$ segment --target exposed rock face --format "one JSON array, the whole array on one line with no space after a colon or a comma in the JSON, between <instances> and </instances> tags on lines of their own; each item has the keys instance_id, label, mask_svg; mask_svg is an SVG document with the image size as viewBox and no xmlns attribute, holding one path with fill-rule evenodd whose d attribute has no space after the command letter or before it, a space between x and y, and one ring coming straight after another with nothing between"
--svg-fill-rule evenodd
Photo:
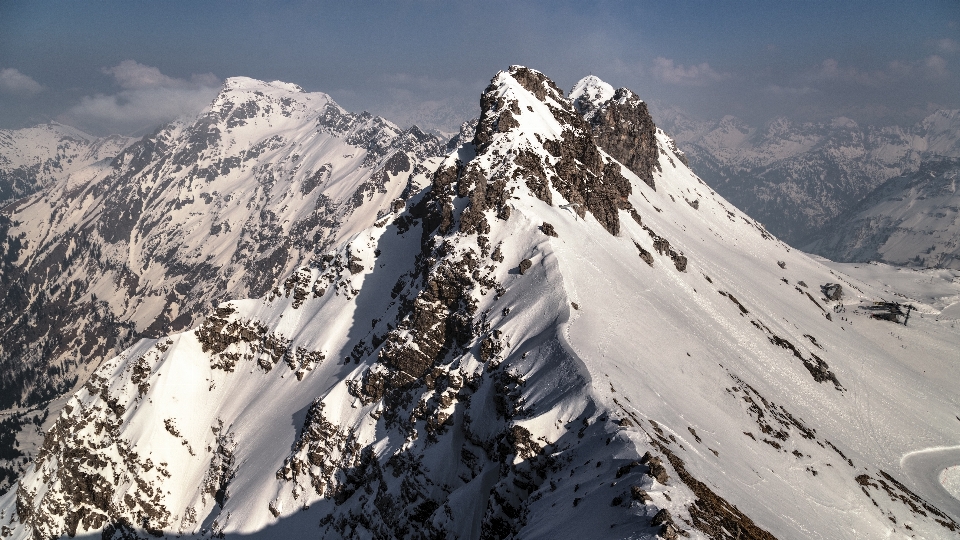
<instances>
[{"instance_id":1,"label":"exposed rock face","mask_svg":"<svg viewBox=\"0 0 960 540\"><path fill-rule=\"evenodd\" d=\"M833 301L837 301L842 300L843 296L843 289L841 285L836 283L827 283L821 286L821 291L828 300Z\"/></svg>"},{"instance_id":2,"label":"exposed rock face","mask_svg":"<svg viewBox=\"0 0 960 540\"><path fill-rule=\"evenodd\" d=\"M632 192L631 183L622 175L622 166L601 153L605 152L625 165L650 186L654 187L652 173L659 168L655 128L644 103L628 90L622 89L596 108L588 123L578 111L576 102L566 98L553 82L539 73L524 67L513 66L509 72L520 85L544 104L562 126L560 137L543 139L536 141L551 157L522 148L515 160L517 168L514 174L524 176L528 188L546 203L553 204L552 189L560 194L581 217L588 211L613 235L620 231L619 210L633 210L627 198ZM517 126L514 115L522 113L516 101L499 94L496 86L490 85L481 98L482 111L474 140L478 151L482 152L489 146L494 134L509 131Z\"/></svg>"},{"instance_id":3,"label":"exposed rock face","mask_svg":"<svg viewBox=\"0 0 960 540\"><path fill-rule=\"evenodd\" d=\"M156 534L172 525L171 514L164 504L164 494L158 489L163 479L171 474L166 463L155 463L150 457L137 455L128 441L119 437L118 429L127 404L121 403L111 396L110 381L95 375L88 381L80 395L80 400L89 395L100 397L93 407L83 407L75 400L68 404L64 414L46 435L43 446L35 461L35 468L53 476L49 491L40 496L20 486L17 494L19 519L33 531L34 537L55 537L65 534L75 536L79 530L98 530L107 526L137 528ZM122 485L137 486L124 494L115 491Z\"/></svg>"},{"instance_id":4,"label":"exposed rock face","mask_svg":"<svg viewBox=\"0 0 960 540\"><path fill-rule=\"evenodd\" d=\"M599 105L596 111L590 116L589 121L595 139L600 147L632 171L653 189L655 187L652 173L660 168L658 161L658 147L656 139L656 127L650 115L646 104L627 88L621 88L607 101Z\"/></svg>"},{"instance_id":5,"label":"exposed rock face","mask_svg":"<svg viewBox=\"0 0 960 540\"><path fill-rule=\"evenodd\" d=\"M508 180L517 179L536 197L551 205L553 191L591 212L612 234L619 230L618 208L632 208L624 201L632 189L613 161L603 157L582 121L552 82L537 71L516 67L493 82L482 97L482 113L473 139L478 155L470 164L450 159L435 172L430 191L399 220L401 230L418 225L423 228L416 269L399 279L390 295L399 300L396 327L380 337L376 333L355 359L359 360L377 350L375 364L365 370L357 384L350 385L350 392L366 404L383 403L378 412L388 429L396 429L409 440L416 440L420 422L425 422L427 446L446 437L451 430L464 433L468 443L461 451L461 466L471 471L463 481L476 477L486 462L501 470L481 524L480 537L500 537L516 533L523 524L530 495L545 481L555 460L529 430L516 423L528 414L520 394L525 380L498 366L508 345L499 331L490 331L486 313L478 313L478 299L489 293L505 293L493 276L505 258L498 245L492 254L494 265L481 264L488 252L491 223L510 219ZM278 472L278 477L295 483L294 493L311 485L316 494L345 502L362 492L363 486L390 476L403 478L412 489L396 494L380 491L372 497L374 511L363 525L390 537L412 529L421 534L444 534L435 517L447 504L428 493L429 475L410 454L398 454L386 462L374 458L363 447L318 414L310 412L295 453ZM522 126L517 118L524 114L517 101L501 94L503 77L508 76L561 117L580 127L564 130L562 138L543 143L557 160L527 149L505 156L492 147L498 134L508 134ZM483 394L486 388L493 388L496 416L504 426L484 436L472 426L473 410L479 405L470 398ZM470 375L452 361L473 350L483 369ZM348 532L351 523L336 511L321 523L340 534ZM475 236L481 252L455 247L462 238ZM324 449L308 450L313 432L323 433ZM521 275L533 266L528 258L518 262ZM544 222L542 232L557 237L554 226ZM353 471L346 475L337 472L346 462ZM307 472L309 462L320 467L318 474Z\"/></svg>"}]
</instances>

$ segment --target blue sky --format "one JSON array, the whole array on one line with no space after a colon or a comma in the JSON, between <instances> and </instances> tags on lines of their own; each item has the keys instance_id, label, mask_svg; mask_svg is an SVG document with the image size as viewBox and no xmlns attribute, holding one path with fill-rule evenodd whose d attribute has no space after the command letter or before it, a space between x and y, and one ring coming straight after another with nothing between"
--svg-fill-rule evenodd
<instances>
[{"instance_id":1,"label":"blue sky","mask_svg":"<svg viewBox=\"0 0 960 540\"><path fill-rule=\"evenodd\" d=\"M660 107L675 106L706 119L732 114L758 124L779 115L806 121L844 115L863 123L912 123L937 108L960 108L960 2L956 0L904 2L690 2L453 2L431 1L361 2L24 2L0 0L0 128L14 128L54 119L95 132L141 132L176 115L195 112L213 96L223 78L239 75L298 83L306 89L326 92L349 110L369 110L403 124L413 123L448 130L476 113L480 92L497 71L515 63L537 68L568 89L581 77L592 72L615 86L626 86Z\"/></svg>"}]
</instances>

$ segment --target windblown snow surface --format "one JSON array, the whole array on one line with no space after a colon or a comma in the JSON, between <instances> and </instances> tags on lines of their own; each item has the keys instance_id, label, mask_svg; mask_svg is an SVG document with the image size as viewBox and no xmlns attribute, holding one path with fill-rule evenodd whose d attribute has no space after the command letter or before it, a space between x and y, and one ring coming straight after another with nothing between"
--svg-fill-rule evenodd
<instances>
[{"instance_id":1,"label":"windblown snow surface","mask_svg":"<svg viewBox=\"0 0 960 540\"><path fill-rule=\"evenodd\" d=\"M144 340L104 364L65 407L24 479L0 500L2 536L12 538L49 538L67 534L255 538L519 537L524 538L795 538L956 538L960 515L923 489L942 472L930 469L915 479L903 458L924 449L957 446L960 421L959 331L952 320L940 319L941 298L908 296L916 310L906 326L870 318L872 302L892 299L891 289L793 250L713 192L672 151L672 141L657 130L649 182L594 144L589 125L547 77L517 66L497 74L483 96L477 135L440 163L430 186L328 253L322 263L299 269L264 298L224 302L196 329L155 340ZM829 282L842 285L843 298L829 301L820 288ZM598 106L616 112L613 97ZM620 102L640 111L638 99Z\"/></svg>"}]
</instances>

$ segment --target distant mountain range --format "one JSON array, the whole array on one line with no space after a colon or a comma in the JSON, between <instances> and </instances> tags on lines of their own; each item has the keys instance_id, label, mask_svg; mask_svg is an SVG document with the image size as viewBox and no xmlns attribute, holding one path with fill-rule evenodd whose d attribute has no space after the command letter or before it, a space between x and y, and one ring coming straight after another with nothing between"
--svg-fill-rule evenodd
<instances>
[{"instance_id":1,"label":"distant mountain range","mask_svg":"<svg viewBox=\"0 0 960 540\"><path fill-rule=\"evenodd\" d=\"M804 248L834 260L847 262L878 261L905 266L960 269L960 193L957 186L960 181L960 158L942 158L921 162L919 169L892 178L883 183L847 212L839 216L824 228L824 236Z\"/></svg>"},{"instance_id":2,"label":"distant mountain range","mask_svg":"<svg viewBox=\"0 0 960 540\"><path fill-rule=\"evenodd\" d=\"M861 126L846 117L818 123L799 123L780 118L760 127L750 125L730 115L714 122L697 120L676 109L667 108L658 112L660 127L671 133L689 160L692 169L727 199L761 222L773 233L795 246L804 246L826 234L831 234L830 224L850 217L850 212L874 190L891 178L917 171L925 163L943 158L960 158L960 110L942 110L935 112L911 128Z\"/></svg>"},{"instance_id":3,"label":"distant mountain range","mask_svg":"<svg viewBox=\"0 0 960 540\"><path fill-rule=\"evenodd\" d=\"M74 128L56 123L17 130L0 130L0 208L12 201L31 194L42 188L50 186L72 174L80 172L93 166L104 166L123 149L133 143L135 139L119 136L95 137Z\"/></svg>"}]
</instances>

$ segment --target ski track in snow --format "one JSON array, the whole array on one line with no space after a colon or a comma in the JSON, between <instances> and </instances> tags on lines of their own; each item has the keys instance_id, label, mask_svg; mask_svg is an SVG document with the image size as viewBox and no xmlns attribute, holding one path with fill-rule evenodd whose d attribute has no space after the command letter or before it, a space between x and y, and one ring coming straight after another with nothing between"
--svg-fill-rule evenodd
<instances>
[{"instance_id":1,"label":"ski track in snow","mask_svg":"<svg viewBox=\"0 0 960 540\"><path fill-rule=\"evenodd\" d=\"M906 474L914 483L919 495L923 497L956 520L960 520L960 500L950 493L943 484L941 478L941 473L951 467L960 466L960 446L952 447L935 447L918 450L905 454L901 460L901 467Z\"/></svg>"}]
</instances>

